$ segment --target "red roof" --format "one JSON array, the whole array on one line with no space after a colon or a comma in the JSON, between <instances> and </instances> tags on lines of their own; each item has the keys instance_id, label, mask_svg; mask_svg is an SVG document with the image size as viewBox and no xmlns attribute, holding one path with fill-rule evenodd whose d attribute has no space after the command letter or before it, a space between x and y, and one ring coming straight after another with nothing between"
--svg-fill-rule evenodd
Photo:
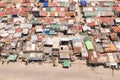
<instances>
[{"instance_id":1,"label":"red roof","mask_svg":"<svg viewBox=\"0 0 120 80\"><path fill-rule=\"evenodd\" d=\"M89 23L88 22L88 26L92 26L91 27L95 26L95 23L93 22Z\"/></svg>"},{"instance_id":2,"label":"red roof","mask_svg":"<svg viewBox=\"0 0 120 80\"><path fill-rule=\"evenodd\" d=\"M4 12L0 12L0 16L2 16L2 17L6 15L6 13Z\"/></svg>"},{"instance_id":3,"label":"red roof","mask_svg":"<svg viewBox=\"0 0 120 80\"><path fill-rule=\"evenodd\" d=\"M38 38L38 41L42 42L40 41L42 41L42 37L40 35Z\"/></svg>"},{"instance_id":4,"label":"red roof","mask_svg":"<svg viewBox=\"0 0 120 80\"><path fill-rule=\"evenodd\" d=\"M29 0L22 0L23 3L25 3L29 2Z\"/></svg>"},{"instance_id":5,"label":"red roof","mask_svg":"<svg viewBox=\"0 0 120 80\"><path fill-rule=\"evenodd\" d=\"M60 7L57 7L56 10L58 13L60 11Z\"/></svg>"},{"instance_id":6,"label":"red roof","mask_svg":"<svg viewBox=\"0 0 120 80\"><path fill-rule=\"evenodd\" d=\"M99 4L100 6L104 6L104 2L100 2Z\"/></svg>"},{"instance_id":7,"label":"red roof","mask_svg":"<svg viewBox=\"0 0 120 80\"><path fill-rule=\"evenodd\" d=\"M6 11L12 11L14 9L12 8L6 8Z\"/></svg>"},{"instance_id":8,"label":"red roof","mask_svg":"<svg viewBox=\"0 0 120 80\"><path fill-rule=\"evenodd\" d=\"M15 14L18 14L19 10L20 9L14 9L12 12L13 16Z\"/></svg>"},{"instance_id":9,"label":"red roof","mask_svg":"<svg viewBox=\"0 0 120 80\"><path fill-rule=\"evenodd\" d=\"M0 3L0 7L4 7L8 4L5 3Z\"/></svg>"},{"instance_id":10,"label":"red roof","mask_svg":"<svg viewBox=\"0 0 120 80\"><path fill-rule=\"evenodd\" d=\"M22 32L22 29L20 28L18 28L14 31L18 32Z\"/></svg>"},{"instance_id":11,"label":"red roof","mask_svg":"<svg viewBox=\"0 0 120 80\"><path fill-rule=\"evenodd\" d=\"M76 2L74 0L70 0L72 1L70 2L75 4Z\"/></svg>"},{"instance_id":12,"label":"red roof","mask_svg":"<svg viewBox=\"0 0 120 80\"><path fill-rule=\"evenodd\" d=\"M113 19L109 17L105 17L101 18L102 20L102 22L109 23L113 21Z\"/></svg>"},{"instance_id":13,"label":"red roof","mask_svg":"<svg viewBox=\"0 0 120 80\"><path fill-rule=\"evenodd\" d=\"M41 11L40 15L43 16L47 16L47 12L43 11Z\"/></svg>"},{"instance_id":14,"label":"red roof","mask_svg":"<svg viewBox=\"0 0 120 80\"><path fill-rule=\"evenodd\" d=\"M51 6L57 6L57 3L55 2L51 4L53 5Z\"/></svg>"},{"instance_id":15,"label":"red roof","mask_svg":"<svg viewBox=\"0 0 120 80\"><path fill-rule=\"evenodd\" d=\"M114 32L120 32L120 28L116 26L114 27L113 28Z\"/></svg>"},{"instance_id":16,"label":"red roof","mask_svg":"<svg viewBox=\"0 0 120 80\"><path fill-rule=\"evenodd\" d=\"M13 9L14 8L6 8L5 10L6 14L11 14Z\"/></svg>"},{"instance_id":17,"label":"red roof","mask_svg":"<svg viewBox=\"0 0 120 80\"><path fill-rule=\"evenodd\" d=\"M22 13L23 12L27 12L30 11L30 8L21 8Z\"/></svg>"},{"instance_id":18,"label":"red roof","mask_svg":"<svg viewBox=\"0 0 120 80\"><path fill-rule=\"evenodd\" d=\"M118 6L119 7L114 7L119 13L120 11L120 7Z\"/></svg>"},{"instance_id":19,"label":"red roof","mask_svg":"<svg viewBox=\"0 0 120 80\"><path fill-rule=\"evenodd\" d=\"M78 26L78 29L81 30L82 30L82 25Z\"/></svg>"}]
</instances>

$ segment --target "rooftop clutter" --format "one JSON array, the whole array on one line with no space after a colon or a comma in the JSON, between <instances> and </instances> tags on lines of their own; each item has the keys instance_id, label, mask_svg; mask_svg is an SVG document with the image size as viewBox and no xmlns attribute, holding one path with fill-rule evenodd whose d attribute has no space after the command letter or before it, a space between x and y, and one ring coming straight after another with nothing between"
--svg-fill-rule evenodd
<instances>
[{"instance_id":1,"label":"rooftop clutter","mask_svg":"<svg viewBox=\"0 0 120 80\"><path fill-rule=\"evenodd\" d=\"M78 57L82 59L85 59L89 66L90 65L95 66L102 65L107 66L106 62L107 63L111 64L108 66L114 66L117 68L119 65L120 60L119 56L119 52L120 48L119 47L120 43L119 39L120 35L119 22L120 24L119 15L120 11L119 10L119 6L117 6L117 4L114 0L110 0L104 1L98 0L94 1L90 0L82 0L78 3L73 0L37 0L39 1L31 0L5 0L0 2L0 36L1 56L3 52L4 53L8 55L8 54L15 58L9 58L9 60L15 60L16 56L12 54L16 54L26 61L45 61L43 58L44 55L47 60L47 56L49 58L53 57L59 61L57 62L61 62L63 63L63 67L70 66L69 61L75 61L71 59L73 56ZM84 21L78 21L77 18L80 17L79 19ZM80 4L80 7L76 9L76 5L78 7ZM80 9L80 12L78 12L78 9ZM82 15L82 17L79 16ZM78 15L75 14L77 13Z\"/></svg>"}]
</instances>

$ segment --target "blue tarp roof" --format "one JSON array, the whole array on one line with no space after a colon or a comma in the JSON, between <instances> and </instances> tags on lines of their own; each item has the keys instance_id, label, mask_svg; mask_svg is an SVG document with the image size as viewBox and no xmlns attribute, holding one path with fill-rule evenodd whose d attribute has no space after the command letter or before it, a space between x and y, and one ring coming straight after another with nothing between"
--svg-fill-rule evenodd
<instances>
[{"instance_id":1,"label":"blue tarp roof","mask_svg":"<svg viewBox=\"0 0 120 80\"><path fill-rule=\"evenodd\" d=\"M44 30L44 33L49 35L50 31L51 30L48 29Z\"/></svg>"},{"instance_id":2,"label":"blue tarp roof","mask_svg":"<svg viewBox=\"0 0 120 80\"><path fill-rule=\"evenodd\" d=\"M44 3L43 6L44 7L48 7L48 3Z\"/></svg>"},{"instance_id":3,"label":"blue tarp roof","mask_svg":"<svg viewBox=\"0 0 120 80\"><path fill-rule=\"evenodd\" d=\"M87 1L85 0L81 0L81 4L82 6L86 6L87 5Z\"/></svg>"},{"instance_id":4,"label":"blue tarp roof","mask_svg":"<svg viewBox=\"0 0 120 80\"><path fill-rule=\"evenodd\" d=\"M48 2L48 0L39 0L39 2Z\"/></svg>"}]
</instances>

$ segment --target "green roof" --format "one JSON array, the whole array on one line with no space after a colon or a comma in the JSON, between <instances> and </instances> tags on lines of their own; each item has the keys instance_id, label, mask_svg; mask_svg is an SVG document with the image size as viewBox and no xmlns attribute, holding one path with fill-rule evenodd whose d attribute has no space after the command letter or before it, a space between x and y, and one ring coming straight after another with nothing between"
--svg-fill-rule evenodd
<instances>
[{"instance_id":1,"label":"green roof","mask_svg":"<svg viewBox=\"0 0 120 80\"><path fill-rule=\"evenodd\" d=\"M90 38L89 37L85 37L84 40L84 42L90 40Z\"/></svg>"},{"instance_id":2,"label":"green roof","mask_svg":"<svg viewBox=\"0 0 120 80\"><path fill-rule=\"evenodd\" d=\"M50 30L49 34L55 34L55 31L54 30Z\"/></svg>"},{"instance_id":3,"label":"green roof","mask_svg":"<svg viewBox=\"0 0 120 80\"><path fill-rule=\"evenodd\" d=\"M61 2L60 5L61 6L69 7L70 5L70 3L68 2Z\"/></svg>"},{"instance_id":4,"label":"green roof","mask_svg":"<svg viewBox=\"0 0 120 80\"><path fill-rule=\"evenodd\" d=\"M7 58L10 60L15 60L17 56L18 55L11 55Z\"/></svg>"},{"instance_id":5,"label":"green roof","mask_svg":"<svg viewBox=\"0 0 120 80\"><path fill-rule=\"evenodd\" d=\"M51 12L51 8L49 7L46 8L47 12Z\"/></svg>"},{"instance_id":6,"label":"green roof","mask_svg":"<svg viewBox=\"0 0 120 80\"><path fill-rule=\"evenodd\" d=\"M85 39L84 37L84 41L88 51L95 49L94 48L91 41L90 42L90 38L86 37Z\"/></svg>"},{"instance_id":7,"label":"green roof","mask_svg":"<svg viewBox=\"0 0 120 80\"><path fill-rule=\"evenodd\" d=\"M116 4L115 3L107 2L103 4L106 6L115 6Z\"/></svg>"},{"instance_id":8,"label":"green roof","mask_svg":"<svg viewBox=\"0 0 120 80\"><path fill-rule=\"evenodd\" d=\"M34 24L36 24L41 23L37 20L33 20L32 23Z\"/></svg>"},{"instance_id":9,"label":"green roof","mask_svg":"<svg viewBox=\"0 0 120 80\"><path fill-rule=\"evenodd\" d=\"M85 44L87 48L87 50L93 50L94 48L91 41L87 40L89 41L85 41Z\"/></svg>"},{"instance_id":10,"label":"green roof","mask_svg":"<svg viewBox=\"0 0 120 80\"><path fill-rule=\"evenodd\" d=\"M53 6L51 9L52 12L55 12L56 10L55 6L54 8Z\"/></svg>"},{"instance_id":11,"label":"green roof","mask_svg":"<svg viewBox=\"0 0 120 80\"><path fill-rule=\"evenodd\" d=\"M88 13L87 12L86 17L91 17L92 15Z\"/></svg>"},{"instance_id":12,"label":"green roof","mask_svg":"<svg viewBox=\"0 0 120 80\"><path fill-rule=\"evenodd\" d=\"M60 25L56 24L51 24L51 26L50 24L51 28L55 29L56 28L60 28Z\"/></svg>"},{"instance_id":13,"label":"green roof","mask_svg":"<svg viewBox=\"0 0 120 80\"><path fill-rule=\"evenodd\" d=\"M99 6L97 8L99 12L102 12L103 10L103 8Z\"/></svg>"},{"instance_id":14,"label":"green roof","mask_svg":"<svg viewBox=\"0 0 120 80\"><path fill-rule=\"evenodd\" d=\"M84 36L88 36L87 33L82 33L79 35Z\"/></svg>"},{"instance_id":15,"label":"green roof","mask_svg":"<svg viewBox=\"0 0 120 80\"><path fill-rule=\"evenodd\" d=\"M70 65L70 61L68 60L64 60L63 63L63 67L69 67Z\"/></svg>"},{"instance_id":16,"label":"green roof","mask_svg":"<svg viewBox=\"0 0 120 80\"><path fill-rule=\"evenodd\" d=\"M12 2L12 0L7 0L7 2Z\"/></svg>"}]
</instances>

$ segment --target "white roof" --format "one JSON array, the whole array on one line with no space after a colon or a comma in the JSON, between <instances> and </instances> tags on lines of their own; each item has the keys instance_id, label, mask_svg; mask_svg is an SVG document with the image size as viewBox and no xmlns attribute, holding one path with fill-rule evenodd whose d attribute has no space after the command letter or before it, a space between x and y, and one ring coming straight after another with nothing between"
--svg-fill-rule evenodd
<instances>
[{"instance_id":1,"label":"white roof","mask_svg":"<svg viewBox=\"0 0 120 80\"><path fill-rule=\"evenodd\" d=\"M21 7L21 3L16 3L16 8L20 9L19 8Z\"/></svg>"},{"instance_id":2,"label":"white roof","mask_svg":"<svg viewBox=\"0 0 120 80\"><path fill-rule=\"evenodd\" d=\"M60 53L60 58L70 58L69 54L67 53Z\"/></svg>"},{"instance_id":3,"label":"white roof","mask_svg":"<svg viewBox=\"0 0 120 80\"><path fill-rule=\"evenodd\" d=\"M14 37L21 37L22 33L14 33Z\"/></svg>"},{"instance_id":4,"label":"white roof","mask_svg":"<svg viewBox=\"0 0 120 80\"><path fill-rule=\"evenodd\" d=\"M49 37L48 36L46 43L49 45L53 45L53 39Z\"/></svg>"},{"instance_id":5,"label":"white roof","mask_svg":"<svg viewBox=\"0 0 120 80\"><path fill-rule=\"evenodd\" d=\"M86 25L84 26L83 27L83 31L90 30L92 29L88 26Z\"/></svg>"},{"instance_id":6,"label":"white roof","mask_svg":"<svg viewBox=\"0 0 120 80\"><path fill-rule=\"evenodd\" d=\"M32 44L31 46L31 50L35 50L35 44Z\"/></svg>"},{"instance_id":7,"label":"white roof","mask_svg":"<svg viewBox=\"0 0 120 80\"><path fill-rule=\"evenodd\" d=\"M115 62L115 60L112 53L107 53L108 56L111 63L114 62Z\"/></svg>"},{"instance_id":8,"label":"white roof","mask_svg":"<svg viewBox=\"0 0 120 80\"><path fill-rule=\"evenodd\" d=\"M32 35L31 38L32 41L36 41L38 39L37 36L38 35Z\"/></svg>"},{"instance_id":9,"label":"white roof","mask_svg":"<svg viewBox=\"0 0 120 80\"><path fill-rule=\"evenodd\" d=\"M8 33L15 33L15 30L14 29L10 29L9 31L8 29Z\"/></svg>"},{"instance_id":10,"label":"white roof","mask_svg":"<svg viewBox=\"0 0 120 80\"><path fill-rule=\"evenodd\" d=\"M120 22L120 18L115 18L116 23L117 22Z\"/></svg>"},{"instance_id":11,"label":"white roof","mask_svg":"<svg viewBox=\"0 0 120 80\"><path fill-rule=\"evenodd\" d=\"M93 57L96 58L97 58L97 54L96 51L93 51Z\"/></svg>"},{"instance_id":12,"label":"white roof","mask_svg":"<svg viewBox=\"0 0 120 80\"><path fill-rule=\"evenodd\" d=\"M22 23L26 22L25 21L25 17L17 17L19 18L14 18L14 23L18 21L20 21Z\"/></svg>"},{"instance_id":13,"label":"white roof","mask_svg":"<svg viewBox=\"0 0 120 80\"><path fill-rule=\"evenodd\" d=\"M33 7L32 11L39 11L39 8L35 7Z\"/></svg>"},{"instance_id":14,"label":"white roof","mask_svg":"<svg viewBox=\"0 0 120 80\"><path fill-rule=\"evenodd\" d=\"M57 0L57 2L69 2L69 0Z\"/></svg>"},{"instance_id":15,"label":"white roof","mask_svg":"<svg viewBox=\"0 0 120 80\"><path fill-rule=\"evenodd\" d=\"M68 20L69 25L70 24L74 24L74 21L72 20Z\"/></svg>"},{"instance_id":16,"label":"white roof","mask_svg":"<svg viewBox=\"0 0 120 80\"><path fill-rule=\"evenodd\" d=\"M114 2L116 0L85 0L88 2L94 2L103 1Z\"/></svg>"},{"instance_id":17,"label":"white roof","mask_svg":"<svg viewBox=\"0 0 120 80\"><path fill-rule=\"evenodd\" d=\"M69 41L69 38L62 38L59 40L64 41Z\"/></svg>"},{"instance_id":18,"label":"white roof","mask_svg":"<svg viewBox=\"0 0 120 80\"><path fill-rule=\"evenodd\" d=\"M29 29L25 28L27 29L23 29L23 33L26 34L28 34Z\"/></svg>"},{"instance_id":19,"label":"white roof","mask_svg":"<svg viewBox=\"0 0 120 80\"><path fill-rule=\"evenodd\" d=\"M43 32L42 26L36 26L36 32Z\"/></svg>"},{"instance_id":20,"label":"white roof","mask_svg":"<svg viewBox=\"0 0 120 80\"><path fill-rule=\"evenodd\" d=\"M26 23L20 25L22 26L19 27L23 28L27 28L31 29L32 28L32 24L24 24Z\"/></svg>"}]
</instances>

